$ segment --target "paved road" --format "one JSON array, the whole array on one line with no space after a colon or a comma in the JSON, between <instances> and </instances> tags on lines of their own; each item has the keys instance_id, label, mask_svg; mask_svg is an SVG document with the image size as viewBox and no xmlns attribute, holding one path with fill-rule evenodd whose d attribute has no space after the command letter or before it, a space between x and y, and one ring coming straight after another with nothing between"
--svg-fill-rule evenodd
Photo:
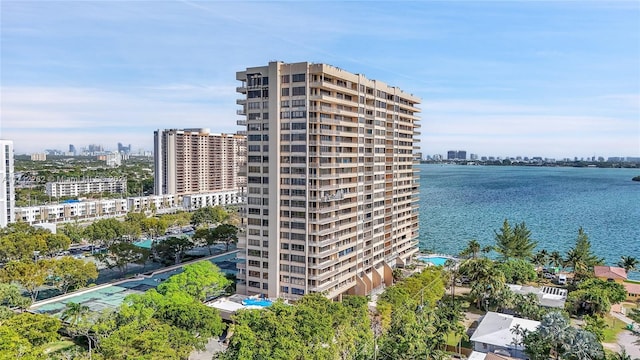
<instances>
[{"instance_id":1,"label":"paved road","mask_svg":"<svg viewBox=\"0 0 640 360\"><path fill-rule=\"evenodd\" d=\"M214 354L220 352L224 350L224 348L217 337L215 338L211 338L207 344L205 350L201 352L199 351L195 351L191 353L188 359L191 360L211 360Z\"/></svg>"},{"instance_id":2,"label":"paved road","mask_svg":"<svg viewBox=\"0 0 640 360\"><path fill-rule=\"evenodd\" d=\"M636 344L637 341L640 341L640 336L635 335L627 330L623 330L618 336L616 344L603 344L604 347L613 351L619 352L623 347L629 356L633 359L640 358L640 345ZM627 324L633 323L633 320L618 312L611 311L610 314L611 315Z\"/></svg>"}]
</instances>

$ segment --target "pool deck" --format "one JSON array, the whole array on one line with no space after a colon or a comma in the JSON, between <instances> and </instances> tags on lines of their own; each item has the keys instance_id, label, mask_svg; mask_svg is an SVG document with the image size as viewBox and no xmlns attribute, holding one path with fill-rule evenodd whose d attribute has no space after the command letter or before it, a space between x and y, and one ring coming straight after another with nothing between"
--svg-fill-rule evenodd
<instances>
[{"instance_id":1,"label":"pool deck","mask_svg":"<svg viewBox=\"0 0 640 360\"><path fill-rule=\"evenodd\" d=\"M457 257L449 254L432 253L426 254L428 253L418 253L416 256L416 258L426 258L424 259L433 258L444 258L456 260L460 260Z\"/></svg>"}]
</instances>

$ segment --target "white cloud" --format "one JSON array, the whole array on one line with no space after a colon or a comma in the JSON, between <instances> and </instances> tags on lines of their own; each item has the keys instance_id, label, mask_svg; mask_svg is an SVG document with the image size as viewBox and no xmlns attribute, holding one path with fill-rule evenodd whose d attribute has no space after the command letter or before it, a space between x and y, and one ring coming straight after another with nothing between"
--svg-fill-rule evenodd
<instances>
[{"instance_id":1,"label":"white cloud","mask_svg":"<svg viewBox=\"0 0 640 360\"><path fill-rule=\"evenodd\" d=\"M640 123L634 110L634 95L604 96L594 105L594 99L575 99L571 101L566 100L559 105L541 106L473 99L443 100L429 102L424 106L421 132L423 140L421 146L424 154L441 154L450 149L465 149L469 152L495 156L516 155L530 156L537 155L560 158L573 155L632 156L640 156ZM597 114L593 109L615 108L615 111L603 111L603 115Z\"/></svg>"},{"instance_id":2,"label":"white cloud","mask_svg":"<svg viewBox=\"0 0 640 360\"><path fill-rule=\"evenodd\" d=\"M16 143L16 150L26 152L39 151L46 147L63 149L68 143L99 143L108 148L114 146L116 141L129 141L135 146L151 148L153 129L163 128L206 127L215 132L237 132L235 109L236 110L234 90L229 87L185 84L171 84L147 88L128 89L124 91L89 88L55 87L2 87L0 136L13 139Z\"/></svg>"}]
</instances>

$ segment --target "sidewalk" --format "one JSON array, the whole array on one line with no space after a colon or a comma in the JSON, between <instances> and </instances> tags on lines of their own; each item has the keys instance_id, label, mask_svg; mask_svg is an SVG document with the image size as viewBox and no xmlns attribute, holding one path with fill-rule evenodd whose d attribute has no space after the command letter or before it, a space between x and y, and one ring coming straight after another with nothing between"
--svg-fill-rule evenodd
<instances>
[{"instance_id":1,"label":"sidewalk","mask_svg":"<svg viewBox=\"0 0 640 360\"><path fill-rule=\"evenodd\" d=\"M634 335L631 331L627 330L623 330L618 336L615 344L602 344L607 348L613 351L619 352L623 347L629 356L633 359L640 358L640 346L636 345L635 342L640 340L640 337ZM634 321L626 316L620 313L611 310L610 315L622 321L627 324L634 323Z\"/></svg>"},{"instance_id":2,"label":"sidewalk","mask_svg":"<svg viewBox=\"0 0 640 360\"><path fill-rule=\"evenodd\" d=\"M612 311L611 310L610 315L615 317L620 320L626 323L627 324L631 324L635 322L631 319L622 314L617 312Z\"/></svg>"}]
</instances>

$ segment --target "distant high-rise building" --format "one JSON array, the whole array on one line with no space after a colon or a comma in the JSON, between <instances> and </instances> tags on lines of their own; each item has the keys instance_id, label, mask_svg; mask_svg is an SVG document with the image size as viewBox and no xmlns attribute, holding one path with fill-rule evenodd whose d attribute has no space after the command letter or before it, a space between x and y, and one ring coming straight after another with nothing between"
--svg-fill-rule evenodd
<instances>
[{"instance_id":1,"label":"distant high-rise building","mask_svg":"<svg viewBox=\"0 0 640 360\"><path fill-rule=\"evenodd\" d=\"M447 153L447 160L466 160L466 151L464 150L457 150L459 151L453 150L449 150Z\"/></svg>"},{"instance_id":2,"label":"distant high-rise building","mask_svg":"<svg viewBox=\"0 0 640 360\"><path fill-rule=\"evenodd\" d=\"M9 140L0 140L0 227L5 227L10 223L15 222L15 216L14 212L15 204L15 190L14 167L14 157L13 142Z\"/></svg>"},{"instance_id":3,"label":"distant high-rise building","mask_svg":"<svg viewBox=\"0 0 640 360\"><path fill-rule=\"evenodd\" d=\"M469 156L470 160L475 161L477 161L479 157L477 154L471 153Z\"/></svg>"},{"instance_id":4,"label":"distant high-rise building","mask_svg":"<svg viewBox=\"0 0 640 360\"><path fill-rule=\"evenodd\" d=\"M46 161L47 155L46 153L33 153L30 155L30 159L33 161Z\"/></svg>"},{"instance_id":5,"label":"distant high-rise building","mask_svg":"<svg viewBox=\"0 0 640 360\"><path fill-rule=\"evenodd\" d=\"M87 151L90 153L103 152L104 150L102 146L101 145L91 144L89 145L88 146Z\"/></svg>"},{"instance_id":6,"label":"distant high-rise building","mask_svg":"<svg viewBox=\"0 0 640 360\"><path fill-rule=\"evenodd\" d=\"M239 240L240 256L237 291L246 294L263 294L269 297L297 298L307 293L322 293L331 298L339 298L344 294L367 294L392 283L392 269L406 264L417 251L418 223L418 176L413 154L417 144L420 99L396 87L325 64L271 62L266 66L248 68L236 74L242 96L237 102L244 107L237 113L247 117L237 123L246 126L248 154L247 173L246 237Z\"/></svg>"},{"instance_id":7,"label":"distant high-rise building","mask_svg":"<svg viewBox=\"0 0 640 360\"><path fill-rule=\"evenodd\" d=\"M74 145L73 144L69 144L69 153L72 153L70 154L75 155L76 153L76 149Z\"/></svg>"},{"instance_id":8,"label":"distant high-rise building","mask_svg":"<svg viewBox=\"0 0 640 360\"><path fill-rule=\"evenodd\" d=\"M241 135L217 134L210 133L209 129L167 129L154 131L154 146L155 180L154 193L158 195L171 194L179 195L239 189L244 187L246 183L246 178L238 174L246 162L246 137Z\"/></svg>"},{"instance_id":9,"label":"distant high-rise building","mask_svg":"<svg viewBox=\"0 0 640 360\"><path fill-rule=\"evenodd\" d=\"M110 167L117 167L121 165L122 163L123 156L127 156L126 155L118 152L112 152L110 153L103 153L96 156L96 159L100 161L105 161L106 165Z\"/></svg>"},{"instance_id":10,"label":"distant high-rise building","mask_svg":"<svg viewBox=\"0 0 640 360\"><path fill-rule=\"evenodd\" d=\"M131 152L131 144L130 144L127 146L123 145L122 143L119 143L117 144L118 148L118 152L121 153L126 154L130 154Z\"/></svg>"}]
</instances>

